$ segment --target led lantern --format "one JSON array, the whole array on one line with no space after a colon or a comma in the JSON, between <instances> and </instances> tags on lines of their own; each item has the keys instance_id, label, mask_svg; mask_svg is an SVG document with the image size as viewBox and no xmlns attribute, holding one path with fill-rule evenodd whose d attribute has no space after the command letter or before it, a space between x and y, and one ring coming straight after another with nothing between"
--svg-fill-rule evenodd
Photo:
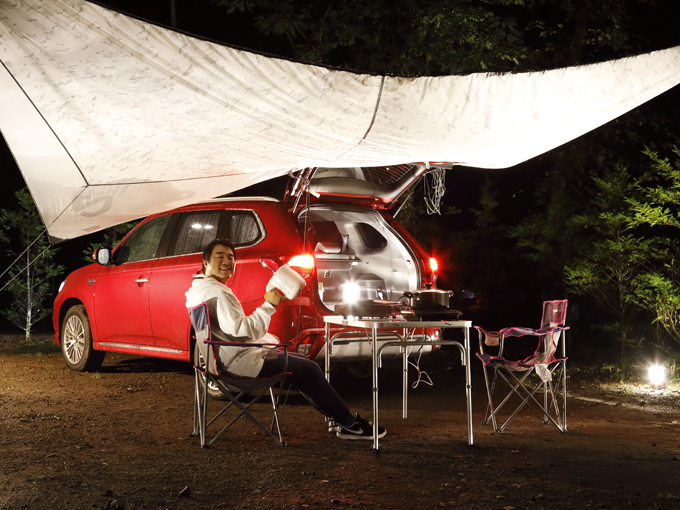
<instances>
[{"instance_id":1,"label":"led lantern","mask_svg":"<svg viewBox=\"0 0 680 510\"><path fill-rule=\"evenodd\" d=\"M653 365L648 368L648 376L650 384L653 388L660 389L666 387L665 374L665 367L658 365Z\"/></svg>"}]
</instances>

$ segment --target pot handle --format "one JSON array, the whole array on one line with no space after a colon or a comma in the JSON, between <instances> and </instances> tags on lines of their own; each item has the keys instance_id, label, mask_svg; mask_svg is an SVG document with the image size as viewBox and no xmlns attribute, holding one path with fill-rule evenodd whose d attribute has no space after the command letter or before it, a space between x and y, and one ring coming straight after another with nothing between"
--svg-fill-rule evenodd
<instances>
[{"instance_id":1,"label":"pot handle","mask_svg":"<svg viewBox=\"0 0 680 510\"><path fill-rule=\"evenodd\" d=\"M408 291L404 291L402 296L400 297L405 297L409 298L413 297L413 296L412 292Z\"/></svg>"},{"instance_id":2,"label":"pot handle","mask_svg":"<svg viewBox=\"0 0 680 510\"><path fill-rule=\"evenodd\" d=\"M451 290L449 290L448 293L449 293L449 297L453 296L454 294L455 293Z\"/></svg>"}]
</instances>

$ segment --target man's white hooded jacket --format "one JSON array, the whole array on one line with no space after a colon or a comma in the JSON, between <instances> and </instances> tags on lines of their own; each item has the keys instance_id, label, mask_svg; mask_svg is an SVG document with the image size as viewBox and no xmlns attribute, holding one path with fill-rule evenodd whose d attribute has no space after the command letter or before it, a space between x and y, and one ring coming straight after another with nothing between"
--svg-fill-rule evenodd
<instances>
[{"instance_id":1,"label":"man's white hooded jacket","mask_svg":"<svg viewBox=\"0 0 680 510\"><path fill-rule=\"evenodd\" d=\"M241 304L230 288L211 277L194 280L191 287L186 293L186 307L191 308L204 302L208 303L210 322L213 338L217 340L245 343L277 343L278 339L274 336L267 333L271 317L275 311L275 307L266 301L250 315L246 316ZM263 350L259 348L235 347L220 347L218 353L218 361L221 367L233 375L247 377L256 377L260 372L263 362Z\"/></svg>"}]
</instances>

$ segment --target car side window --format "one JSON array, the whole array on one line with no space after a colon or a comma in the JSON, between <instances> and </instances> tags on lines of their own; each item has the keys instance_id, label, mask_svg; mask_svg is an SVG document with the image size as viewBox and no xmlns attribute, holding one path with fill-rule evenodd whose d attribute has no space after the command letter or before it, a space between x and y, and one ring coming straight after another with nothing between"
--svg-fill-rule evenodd
<instances>
[{"instance_id":1,"label":"car side window","mask_svg":"<svg viewBox=\"0 0 680 510\"><path fill-rule=\"evenodd\" d=\"M175 256L202 252L205 246L217 237L220 219L222 212L221 210L209 210L205 211L194 211L181 214L168 252L168 256Z\"/></svg>"},{"instance_id":2,"label":"car side window","mask_svg":"<svg viewBox=\"0 0 680 510\"><path fill-rule=\"evenodd\" d=\"M236 247L245 247L252 246L264 239L264 230L259 219L253 211L238 210L228 211L229 219L227 223L228 233L225 234Z\"/></svg>"},{"instance_id":3,"label":"car side window","mask_svg":"<svg viewBox=\"0 0 680 510\"><path fill-rule=\"evenodd\" d=\"M153 259L157 257L157 251L164 231L170 219L170 215L164 215L145 222L135 229L115 251L113 263L117 265L133 262Z\"/></svg>"}]
</instances>

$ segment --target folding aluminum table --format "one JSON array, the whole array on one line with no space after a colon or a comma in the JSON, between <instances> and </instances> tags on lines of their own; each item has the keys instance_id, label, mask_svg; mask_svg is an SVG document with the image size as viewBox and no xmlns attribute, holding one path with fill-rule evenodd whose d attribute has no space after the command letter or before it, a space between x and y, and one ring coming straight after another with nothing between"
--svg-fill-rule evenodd
<instances>
[{"instance_id":1,"label":"folding aluminum table","mask_svg":"<svg viewBox=\"0 0 680 510\"><path fill-rule=\"evenodd\" d=\"M469 446L473 444L472 405L470 361L470 330L473 322L465 320L425 320L421 321L400 319L361 319L345 318L341 316L324 316L325 330L326 354L325 358L326 368L326 377L330 382L330 361L333 343L336 339L340 339L344 342L366 341L366 339L347 339L347 332L340 332L331 337L331 324L349 327L360 328L372 332L370 337L372 356L373 410L373 450L379 450L378 430L378 370L381 365L381 355L384 348L391 347L402 347L403 373L403 418L407 418L408 372L408 347L424 345L455 345L461 352L461 364L465 366L466 382L467 417L467 437ZM409 340L415 330L420 328L463 329L464 337L464 344L453 340ZM399 340L389 341L382 343L379 349L377 339L379 330L396 330L403 330L403 335L397 335Z\"/></svg>"}]
</instances>

